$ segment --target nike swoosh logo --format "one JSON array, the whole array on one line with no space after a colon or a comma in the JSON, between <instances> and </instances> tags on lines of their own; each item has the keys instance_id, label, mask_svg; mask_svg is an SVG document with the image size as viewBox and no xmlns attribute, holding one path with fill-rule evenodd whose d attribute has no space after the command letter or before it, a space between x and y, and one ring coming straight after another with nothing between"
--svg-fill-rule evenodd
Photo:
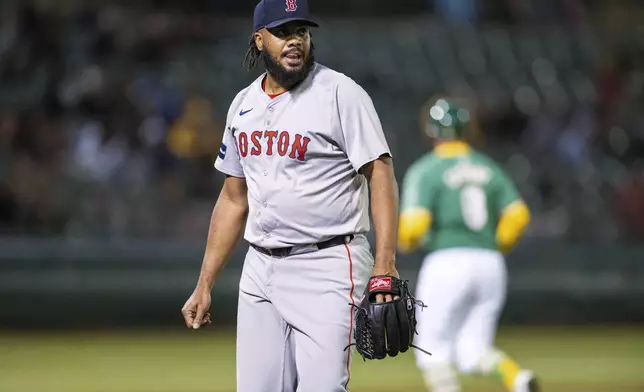
<instances>
[{"instance_id":1,"label":"nike swoosh logo","mask_svg":"<svg viewBox=\"0 0 644 392\"><path fill-rule=\"evenodd\" d=\"M241 116L243 116L253 110L254 109L252 109L245 111L242 109L239 114Z\"/></svg>"}]
</instances>

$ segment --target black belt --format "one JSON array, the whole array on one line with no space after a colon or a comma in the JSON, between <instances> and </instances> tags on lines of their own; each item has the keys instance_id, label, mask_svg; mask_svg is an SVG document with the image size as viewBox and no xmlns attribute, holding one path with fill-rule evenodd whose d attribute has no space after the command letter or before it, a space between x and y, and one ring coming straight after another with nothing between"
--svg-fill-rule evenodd
<instances>
[{"instance_id":1,"label":"black belt","mask_svg":"<svg viewBox=\"0 0 644 392\"><path fill-rule=\"evenodd\" d=\"M319 250L320 250L347 243L352 241L356 237L352 234L350 235L339 235L325 241L309 245L314 246ZM276 257L280 258L289 256L295 247L294 246L288 247L278 248L274 248L270 249L251 244L252 247L259 252L269 256Z\"/></svg>"}]
</instances>

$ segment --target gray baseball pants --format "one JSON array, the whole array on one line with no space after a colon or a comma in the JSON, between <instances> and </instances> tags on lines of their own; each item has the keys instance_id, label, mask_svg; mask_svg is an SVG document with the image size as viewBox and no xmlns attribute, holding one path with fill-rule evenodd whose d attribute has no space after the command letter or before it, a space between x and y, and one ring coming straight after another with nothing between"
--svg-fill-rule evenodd
<instances>
[{"instance_id":1,"label":"gray baseball pants","mask_svg":"<svg viewBox=\"0 0 644 392\"><path fill-rule=\"evenodd\" d=\"M350 379L351 349L344 350L347 345L353 342L354 310L350 303L358 304L364 291L374 263L369 243L364 235L358 235L348 243L320 250L312 247L295 251L287 257L279 258L266 255L250 247L246 256L240 281L237 328L236 363L238 392L346 392Z\"/></svg>"}]
</instances>

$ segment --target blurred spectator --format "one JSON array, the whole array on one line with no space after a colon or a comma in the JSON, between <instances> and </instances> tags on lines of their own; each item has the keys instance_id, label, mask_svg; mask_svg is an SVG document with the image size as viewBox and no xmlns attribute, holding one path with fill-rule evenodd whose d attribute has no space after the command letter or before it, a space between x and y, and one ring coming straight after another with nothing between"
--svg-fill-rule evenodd
<instances>
[{"instance_id":1,"label":"blurred spectator","mask_svg":"<svg viewBox=\"0 0 644 392\"><path fill-rule=\"evenodd\" d=\"M603 63L596 80L599 99L599 123L604 132L608 130L615 121L619 110L628 98L628 85L634 65L630 54L623 50L609 52L603 60Z\"/></svg>"},{"instance_id":2,"label":"blurred spectator","mask_svg":"<svg viewBox=\"0 0 644 392\"><path fill-rule=\"evenodd\" d=\"M479 0L432 0L434 8L444 20L454 22L468 22L473 23L477 21L478 17L478 4Z\"/></svg>"},{"instance_id":3,"label":"blurred spectator","mask_svg":"<svg viewBox=\"0 0 644 392\"><path fill-rule=\"evenodd\" d=\"M222 19L216 10L243 7L230 3L189 1L185 2L88 3L72 2L0 2L0 232L15 235L178 237L203 234L221 179L211 168L218 151L225 114L234 95L256 75L244 73L239 64L248 38L247 21ZM331 28L320 31L319 57L322 63L341 65L348 75L366 83L392 142L401 174L414 155L426 152L417 139L417 114L412 111L419 101L440 91L476 97L482 129L478 142L510 167L535 210L534 234L567 237L605 236L605 220L613 218L630 233L639 233L641 181L624 182L637 173L644 158L644 136L642 39L614 16L609 37L583 27L591 10L578 0L495 0L432 0L431 7L446 23L431 23L431 35L418 32L428 24L414 21L364 33L367 21L329 22ZM620 213L608 217L614 193ZM392 6L372 1L372 12ZM502 19L514 24L486 25Z\"/></svg>"},{"instance_id":4,"label":"blurred spectator","mask_svg":"<svg viewBox=\"0 0 644 392\"><path fill-rule=\"evenodd\" d=\"M613 207L622 228L623 239L631 241L640 242L644 241L644 172L635 174L629 179L618 187L613 200Z\"/></svg>"},{"instance_id":5,"label":"blurred spectator","mask_svg":"<svg viewBox=\"0 0 644 392\"><path fill-rule=\"evenodd\" d=\"M13 193L9 185L9 180L12 167L12 161L14 154L12 149L16 135L18 131L18 115L13 111L7 111L4 113L0 114L0 232L6 232L16 225L18 220L16 196Z\"/></svg>"},{"instance_id":6,"label":"blurred spectator","mask_svg":"<svg viewBox=\"0 0 644 392\"><path fill-rule=\"evenodd\" d=\"M538 25L562 23L569 25L576 25L585 21L586 15L586 6L582 0L505 0L505 4L512 20L520 24L536 24Z\"/></svg>"},{"instance_id":7,"label":"blurred spectator","mask_svg":"<svg viewBox=\"0 0 644 392\"><path fill-rule=\"evenodd\" d=\"M215 124L212 114L212 106L208 100L200 97L195 97L188 100L182 114L174 124L168 136L168 145L172 153L178 157L183 158L193 158L203 156L213 157L213 153L218 151L222 135L219 124Z\"/></svg>"}]
</instances>

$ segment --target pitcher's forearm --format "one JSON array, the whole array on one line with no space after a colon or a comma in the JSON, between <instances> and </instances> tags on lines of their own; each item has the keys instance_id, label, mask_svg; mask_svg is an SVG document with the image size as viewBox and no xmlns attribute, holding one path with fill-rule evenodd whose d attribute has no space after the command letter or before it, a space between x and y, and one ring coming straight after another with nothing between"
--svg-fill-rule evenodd
<instances>
[{"instance_id":1,"label":"pitcher's forearm","mask_svg":"<svg viewBox=\"0 0 644 392\"><path fill-rule=\"evenodd\" d=\"M248 210L246 205L240 205L228 199L220 198L213 209L209 229L206 248L198 284L198 288L211 290L217 277L225 265L229 257L242 235L247 215Z\"/></svg>"},{"instance_id":2,"label":"pitcher's forearm","mask_svg":"<svg viewBox=\"0 0 644 392\"><path fill-rule=\"evenodd\" d=\"M374 162L373 169L370 177L372 214L376 239L375 267L382 268L388 271L395 268L395 261L397 241L398 223L399 193L397 183L395 179L392 164L390 158L384 158Z\"/></svg>"}]
</instances>

